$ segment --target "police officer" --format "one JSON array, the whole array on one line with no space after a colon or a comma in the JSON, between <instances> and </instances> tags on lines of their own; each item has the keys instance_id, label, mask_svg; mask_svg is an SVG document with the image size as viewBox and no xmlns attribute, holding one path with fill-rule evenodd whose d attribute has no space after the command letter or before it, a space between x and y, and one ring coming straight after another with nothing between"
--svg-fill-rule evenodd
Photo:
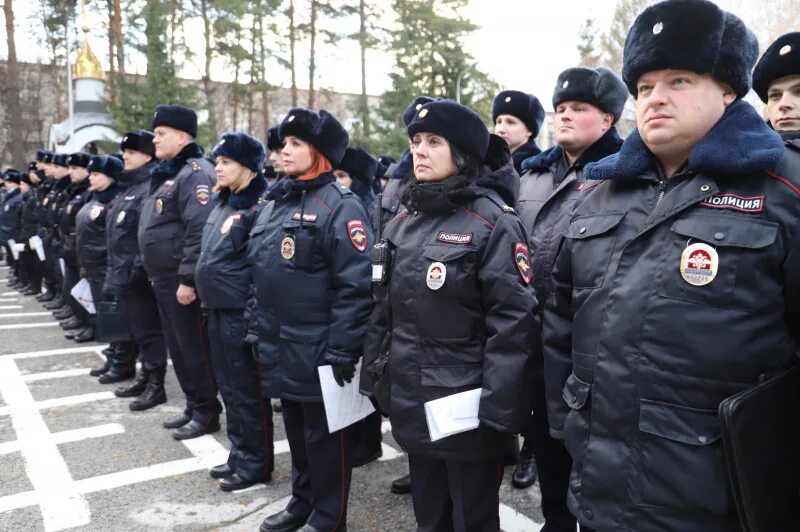
<instances>
[{"instance_id":1,"label":"police officer","mask_svg":"<svg viewBox=\"0 0 800 532\"><path fill-rule=\"evenodd\" d=\"M753 73L753 88L767 107L767 116L769 124L786 140L793 140L800 139L800 32L792 32L779 37L766 51L755 66Z\"/></svg>"},{"instance_id":2,"label":"police officer","mask_svg":"<svg viewBox=\"0 0 800 532\"><path fill-rule=\"evenodd\" d=\"M405 210L391 221L383 234L392 259L387 262L388 294L370 329L389 332L389 336L370 333L369 340L380 339L383 346L371 341L366 344L363 378L377 379L374 393L383 411L388 412L394 437L409 454L414 509L419 531L499 530L499 489L503 474L504 455L529 414L536 299L533 291L526 233L510 204L515 203L519 180L504 140L488 133L479 116L472 110L448 99L423 104L408 126L415 177L403 198ZM432 441L426 422L425 402L479 388L478 428Z\"/></svg>"},{"instance_id":3,"label":"police officer","mask_svg":"<svg viewBox=\"0 0 800 532\"><path fill-rule=\"evenodd\" d=\"M636 530L642 532L670 530L726 531L740 529L723 454L718 408L722 400L759 382L759 378L795 363L800 335L800 257L797 236L800 155L770 130L752 106L742 100L750 88L750 70L757 57L757 39L739 18L706 0L655 3L637 16L625 41L622 78L636 101L637 128L627 137L619 153L585 167L586 179L601 180L576 207L554 267L554 291L545 308L543 334L550 434L563 439L573 459L568 505L581 524L599 530ZM794 530L798 521L789 507L772 530Z\"/></svg>"},{"instance_id":4,"label":"police officer","mask_svg":"<svg viewBox=\"0 0 800 532\"><path fill-rule=\"evenodd\" d=\"M19 259L14 256L19 257L19 251L12 250L11 246L16 244L20 239L21 226L20 221L21 210L24 200L22 194L21 185L22 173L15 169L7 169L3 174L3 182L5 189L0 206L0 243L5 251L6 261L10 268L10 277L14 279L12 286L18 288L15 283L23 283L24 275L21 270Z\"/></svg>"},{"instance_id":5,"label":"police officer","mask_svg":"<svg viewBox=\"0 0 800 532\"><path fill-rule=\"evenodd\" d=\"M35 233L35 225L31 231L31 218L28 206L31 202L35 201L36 187L38 183L38 178L35 173L36 169L35 161L28 164L28 171L21 176L22 202L19 213L20 219L20 228L19 243L24 246L19 255L19 269L22 274L20 278L21 284L17 284L17 290L24 295L29 295L39 281L36 275L36 268L33 255L29 245L28 239Z\"/></svg>"},{"instance_id":6,"label":"police officer","mask_svg":"<svg viewBox=\"0 0 800 532\"><path fill-rule=\"evenodd\" d=\"M268 159L272 165L276 174L276 180L278 180L285 175L282 159L281 152L283 148L283 141L280 136L279 130L280 126L276 125L268 129L267 136L267 143Z\"/></svg>"},{"instance_id":7,"label":"police officer","mask_svg":"<svg viewBox=\"0 0 800 532\"><path fill-rule=\"evenodd\" d=\"M156 163L152 132L144 130L126 133L119 145L125 167L118 180L126 189L113 204L107 216L108 266L103 290L118 297L121 311L132 337L138 348L141 370L131 385L119 387L114 392L117 397L139 397L128 405L132 411L147 410L167 401L164 380L167 364L166 341L163 334L155 295L142 265L138 242L138 225L143 201L150 189L150 173Z\"/></svg>"},{"instance_id":8,"label":"police officer","mask_svg":"<svg viewBox=\"0 0 800 532\"><path fill-rule=\"evenodd\" d=\"M79 210L75 218L76 234L75 242L78 261L83 275L89 283L94 303L112 299L113 295L103 291L107 266L107 219L114 202L123 189L118 180L123 168L122 161L116 157L108 155L92 156L88 165L89 179L89 189L92 193L90 200ZM114 342L111 347L113 351L107 354L110 363L107 371L99 375L98 382L102 384L113 383L133 377L135 370L136 350L132 342Z\"/></svg>"},{"instance_id":9,"label":"police officer","mask_svg":"<svg viewBox=\"0 0 800 532\"><path fill-rule=\"evenodd\" d=\"M193 110L179 105L161 105L156 108L152 122L156 157L161 160L151 172L151 184L148 196L143 200L138 227L138 242L143 263L154 288L163 330L176 374L186 398L186 406L181 414L164 422L164 428L176 429L172 436L178 440L194 438L219 430L220 403L217 399L217 389L211 369L200 304L194 288L194 276L204 225L212 208L211 195L214 180L212 164L203 157L203 149L194 142L197 131L197 115Z\"/></svg>"},{"instance_id":10,"label":"police officer","mask_svg":"<svg viewBox=\"0 0 800 532\"><path fill-rule=\"evenodd\" d=\"M535 141L545 116L544 110L538 98L534 95L514 90L507 90L499 93L494 99L492 109L492 117L494 124L494 133L504 139L507 143L511 152L515 170L522 175L522 161L541 153Z\"/></svg>"},{"instance_id":11,"label":"police officer","mask_svg":"<svg viewBox=\"0 0 800 532\"><path fill-rule=\"evenodd\" d=\"M539 302L547 301L552 290L551 274L556 254L561 244L561 235L567 226L576 203L596 183L582 179L585 165L616 153L622 144L615 127L628 97L627 89L619 77L606 68L573 67L565 70L557 78L551 104L555 110L554 129L556 146L522 163L524 173L521 179L518 209L529 235L533 270L540 273L532 280ZM534 394L533 413L527 428L518 466L512 477L512 486L523 489L533 484L538 468L543 510L548 530L574 531L576 524L565 503L571 462L563 443L549 436L542 368L537 368L537 386ZM536 310L541 317L541 306Z\"/></svg>"},{"instance_id":12,"label":"police officer","mask_svg":"<svg viewBox=\"0 0 800 532\"><path fill-rule=\"evenodd\" d=\"M29 274L28 286L20 290L21 295L42 295L42 278L41 263L36 253L30 245L30 239L38 234L38 211L43 194L44 170L38 169L44 156L43 150L37 150L36 159L29 168L28 173L32 189L30 194L26 200L22 212L22 230L21 237L27 248L22 252L21 260Z\"/></svg>"},{"instance_id":13,"label":"police officer","mask_svg":"<svg viewBox=\"0 0 800 532\"><path fill-rule=\"evenodd\" d=\"M59 153L51 155L50 160L46 162L45 172L52 179L52 185L42 203L43 208L40 212L39 224L43 234L42 238L45 255L44 271L48 292L55 295L51 299L47 294L38 300L45 302L45 308L53 310L63 307L66 303L69 294L65 297L61 289L61 273L58 259L61 243L58 228L59 209L63 207L67 199L67 189L72 181L68 178L69 172L67 161L68 154ZM60 323L65 330L80 328L80 322L69 319Z\"/></svg>"},{"instance_id":14,"label":"police officer","mask_svg":"<svg viewBox=\"0 0 800 532\"><path fill-rule=\"evenodd\" d=\"M265 202L263 195L267 189L266 178L260 173L265 157L264 147L258 139L244 133L228 133L222 135L212 153L216 160L215 206L207 221L195 275L197 289L206 314L212 366L225 405L227 434L232 446L226 463L211 468L211 477L220 479L220 488L224 491L244 489L256 483L270 481L274 465L272 413L267 402L262 400L257 362L254 357L252 347L244 342L249 328L249 316L245 308L250 298L253 281L251 265L246 261L250 230Z\"/></svg>"},{"instance_id":15,"label":"police officer","mask_svg":"<svg viewBox=\"0 0 800 532\"><path fill-rule=\"evenodd\" d=\"M61 239L60 257L63 261L63 276L62 293L69 294L80 278L76 250L76 216L78 212L89 200L93 192L89 190L88 172L87 167L90 161L90 154L79 152L68 156L67 163L70 171L69 176L71 183L67 188L67 197L65 206L60 210L58 223ZM90 341L94 339L94 329L90 326L88 312L72 297L66 297L68 308L54 312L54 317L61 320L74 316L80 323L81 327L67 332L65 336L78 342Z\"/></svg>"},{"instance_id":16,"label":"police officer","mask_svg":"<svg viewBox=\"0 0 800 532\"><path fill-rule=\"evenodd\" d=\"M284 179L267 194L274 203L265 207L252 232L250 259L254 265L254 275L258 305L259 353L263 394L281 399L283 416L292 459L292 498L285 509L266 518L260 527L262 531L291 530L345 531L351 471L352 435L351 426L329 434L316 366L331 365L334 377L341 386L352 379L359 358L370 309L370 266L369 251L373 236L365 210L356 196L346 188L335 183L334 169L341 161L348 143L348 134L337 120L327 112L295 108L290 110L280 125L280 135L284 142L282 157L285 171L291 178Z\"/></svg>"}]
</instances>

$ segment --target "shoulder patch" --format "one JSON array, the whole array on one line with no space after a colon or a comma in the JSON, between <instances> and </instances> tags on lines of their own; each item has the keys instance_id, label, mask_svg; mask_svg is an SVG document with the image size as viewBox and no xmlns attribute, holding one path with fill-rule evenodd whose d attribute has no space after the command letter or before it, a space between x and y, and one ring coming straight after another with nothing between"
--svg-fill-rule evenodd
<instances>
[{"instance_id":1,"label":"shoulder patch","mask_svg":"<svg viewBox=\"0 0 800 532\"><path fill-rule=\"evenodd\" d=\"M202 205L207 205L209 202L211 197L210 193L210 189L209 185L203 184L198 184L195 188L195 195L198 202Z\"/></svg>"},{"instance_id":2,"label":"shoulder patch","mask_svg":"<svg viewBox=\"0 0 800 532\"><path fill-rule=\"evenodd\" d=\"M352 220L347 222L346 226L350 240L355 249L363 253L368 247L368 236L364 225L361 220Z\"/></svg>"},{"instance_id":3,"label":"shoulder patch","mask_svg":"<svg viewBox=\"0 0 800 532\"><path fill-rule=\"evenodd\" d=\"M514 242L514 260L519 273L523 281L526 285L530 284L532 277L532 272L530 262L528 245L523 242Z\"/></svg>"}]
</instances>

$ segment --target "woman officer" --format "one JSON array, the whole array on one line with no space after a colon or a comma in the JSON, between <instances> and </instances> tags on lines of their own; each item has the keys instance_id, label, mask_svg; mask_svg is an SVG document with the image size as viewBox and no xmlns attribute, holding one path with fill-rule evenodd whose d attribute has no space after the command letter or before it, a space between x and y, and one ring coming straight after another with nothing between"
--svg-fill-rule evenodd
<instances>
[{"instance_id":1,"label":"woman officer","mask_svg":"<svg viewBox=\"0 0 800 532\"><path fill-rule=\"evenodd\" d=\"M389 414L394 437L409 455L414 509L419 531L499 530L499 487L503 477L503 452L527 419L533 362L535 296L532 288L527 236L511 205L515 203L519 180L504 140L489 133L479 116L472 110L448 99L423 104L408 125L415 179L402 198L406 209L389 223L383 236L389 248L388 296L381 311L374 313L365 353L365 378L379 377L374 390L382 409ZM425 402L479 388L478 428L432 441L426 421ZM384 336L373 332L385 328L389 331L387 348L372 343L372 339Z\"/></svg>"},{"instance_id":2,"label":"woman officer","mask_svg":"<svg viewBox=\"0 0 800 532\"><path fill-rule=\"evenodd\" d=\"M247 249L250 231L264 203L262 196L268 187L261 170L266 152L258 139L247 134L229 132L222 134L212 154L216 161L215 172L217 180L214 197L216 204L205 225L195 276L196 287L208 319L208 333L213 371L225 404L228 436L232 446L227 462L211 469L211 477L220 479L220 488L224 491L244 489L256 483L270 481L273 468L273 429L271 413L262 401L257 365L250 347L242 342L248 330L245 307L250 295L252 283L252 270L247 261Z\"/></svg>"},{"instance_id":3,"label":"woman officer","mask_svg":"<svg viewBox=\"0 0 800 532\"><path fill-rule=\"evenodd\" d=\"M254 265L262 391L266 397L280 398L292 463L292 497L285 510L266 518L261 527L261 531L294 530L331 532L345 530L352 460L352 427L330 433L328 429L317 367L331 364L334 377L341 387L352 379L361 351L371 307L369 252L374 239L367 215L359 199L345 187L335 183L334 168L340 164L348 143L348 134L337 120L327 112L296 108L289 111L279 127L283 142L282 159L287 176L270 190L267 197L271 202L265 207L252 231L250 258Z\"/></svg>"}]
</instances>

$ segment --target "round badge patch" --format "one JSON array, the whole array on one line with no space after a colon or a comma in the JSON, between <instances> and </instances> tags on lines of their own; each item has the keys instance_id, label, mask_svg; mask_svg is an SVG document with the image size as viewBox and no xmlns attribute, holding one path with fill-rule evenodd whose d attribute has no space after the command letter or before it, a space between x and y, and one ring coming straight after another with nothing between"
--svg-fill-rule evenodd
<instances>
[{"instance_id":1,"label":"round badge patch","mask_svg":"<svg viewBox=\"0 0 800 532\"><path fill-rule=\"evenodd\" d=\"M103 207L99 205L95 205L91 210L90 213L90 217L92 220L96 220L101 213L103 209Z\"/></svg>"},{"instance_id":2,"label":"round badge patch","mask_svg":"<svg viewBox=\"0 0 800 532\"><path fill-rule=\"evenodd\" d=\"M719 261L718 253L712 246L702 243L696 243L688 246L682 253L680 267L680 272L683 279L688 283L694 286L704 286L712 282L716 276L718 271Z\"/></svg>"},{"instance_id":3,"label":"round badge patch","mask_svg":"<svg viewBox=\"0 0 800 532\"><path fill-rule=\"evenodd\" d=\"M117 216L116 221L117 224L121 224L124 220L125 219L126 211L123 210L119 212Z\"/></svg>"},{"instance_id":4,"label":"round badge patch","mask_svg":"<svg viewBox=\"0 0 800 532\"><path fill-rule=\"evenodd\" d=\"M295 241L292 236L286 235L281 242L281 255L284 259L288 260L292 259L295 253Z\"/></svg>"},{"instance_id":5,"label":"round badge patch","mask_svg":"<svg viewBox=\"0 0 800 532\"><path fill-rule=\"evenodd\" d=\"M433 262L429 267L427 271L426 280L427 287L432 290L438 290L444 285L446 278L446 266L440 262Z\"/></svg>"},{"instance_id":6,"label":"round badge patch","mask_svg":"<svg viewBox=\"0 0 800 532\"><path fill-rule=\"evenodd\" d=\"M155 209L157 213L161 214L163 211L163 200L160 198L158 198L155 203Z\"/></svg>"},{"instance_id":7,"label":"round badge patch","mask_svg":"<svg viewBox=\"0 0 800 532\"><path fill-rule=\"evenodd\" d=\"M233 217L228 217L223 223L220 229L221 234L227 234L230 230L234 221Z\"/></svg>"},{"instance_id":8,"label":"round badge patch","mask_svg":"<svg viewBox=\"0 0 800 532\"><path fill-rule=\"evenodd\" d=\"M73 205L68 205L66 209L66 213L69 214L71 214Z\"/></svg>"}]
</instances>

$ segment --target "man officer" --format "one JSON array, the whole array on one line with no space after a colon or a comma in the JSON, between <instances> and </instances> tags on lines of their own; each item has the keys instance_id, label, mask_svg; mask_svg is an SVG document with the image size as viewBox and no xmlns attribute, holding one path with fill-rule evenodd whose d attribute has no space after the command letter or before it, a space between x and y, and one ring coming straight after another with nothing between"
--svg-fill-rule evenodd
<instances>
[{"instance_id":1,"label":"man officer","mask_svg":"<svg viewBox=\"0 0 800 532\"><path fill-rule=\"evenodd\" d=\"M748 93L758 50L756 37L739 18L706 0L674 0L651 5L637 17L625 41L622 78L636 101L637 126L617 154L586 166L584 176L599 181L576 208L554 267L554 291L544 310L543 342L551 435L563 439L573 460L567 505L582 525L598 530L634 530L641 532L671 530L726 531L739 529L723 452L718 408L723 399L756 385L763 376L782 371L794 361L800 342L800 244L798 240L800 155L785 144L742 97ZM773 530L794 530L797 518L789 507L779 519L795 520Z\"/></svg>"},{"instance_id":2,"label":"man officer","mask_svg":"<svg viewBox=\"0 0 800 532\"><path fill-rule=\"evenodd\" d=\"M800 32L792 32L779 37L766 51L757 64L753 72L753 88L760 98L767 105L767 116L769 124L786 140L800 139Z\"/></svg>"},{"instance_id":3,"label":"man officer","mask_svg":"<svg viewBox=\"0 0 800 532\"><path fill-rule=\"evenodd\" d=\"M194 142L197 131L197 114L192 110L180 105L158 105L152 120L155 154L160 161L152 171L149 193L142 203L138 228L138 241L143 264L152 283L158 305L162 326L177 378L186 397L186 406L182 414L164 422L164 428L176 429L172 436L178 440L194 438L219 430L220 403L217 398L217 387L211 372L200 303L194 289L194 272L199 254L203 228L211 209L211 190L215 183L213 165L203 157L203 149Z\"/></svg>"}]
</instances>

